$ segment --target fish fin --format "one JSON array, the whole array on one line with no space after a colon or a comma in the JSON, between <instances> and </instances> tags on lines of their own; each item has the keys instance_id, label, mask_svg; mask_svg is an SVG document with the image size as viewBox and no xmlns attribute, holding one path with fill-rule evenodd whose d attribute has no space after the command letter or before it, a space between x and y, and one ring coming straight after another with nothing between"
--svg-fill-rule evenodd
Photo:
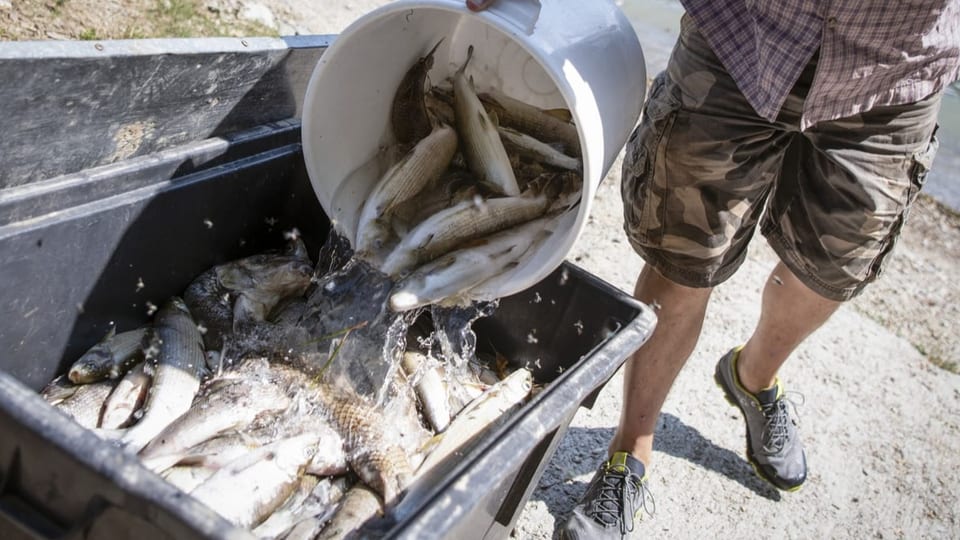
<instances>
[{"instance_id":1,"label":"fish fin","mask_svg":"<svg viewBox=\"0 0 960 540\"><path fill-rule=\"evenodd\" d=\"M102 339L101 342L104 342L109 340L115 336L116 334L116 326L115 324L111 324L110 328L107 333Z\"/></svg>"},{"instance_id":2,"label":"fish fin","mask_svg":"<svg viewBox=\"0 0 960 540\"><path fill-rule=\"evenodd\" d=\"M434 54L443 41L444 41L445 37L442 37L432 48L427 55L422 58L425 61L429 62L428 67L432 67L433 59Z\"/></svg>"},{"instance_id":3,"label":"fish fin","mask_svg":"<svg viewBox=\"0 0 960 540\"><path fill-rule=\"evenodd\" d=\"M495 111L491 111L487 113L487 114L495 129L500 127L500 124L498 116Z\"/></svg>"}]
</instances>

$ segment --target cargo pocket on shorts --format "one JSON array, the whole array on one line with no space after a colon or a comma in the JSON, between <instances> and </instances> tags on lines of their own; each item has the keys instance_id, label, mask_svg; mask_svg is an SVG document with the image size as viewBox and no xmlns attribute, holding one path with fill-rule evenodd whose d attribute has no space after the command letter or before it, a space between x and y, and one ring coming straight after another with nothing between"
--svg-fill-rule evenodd
<instances>
[{"instance_id":1,"label":"cargo pocket on shorts","mask_svg":"<svg viewBox=\"0 0 960 540\"><path fill-rule=\"evenodd\" d=\"M927 146L923 150L916 152L913 156L910 173L911 186L907 200L908 205L914 201L925 183L927 175L931 169L935 156L939 146L939 140L936 135L940 125L937 124L934 128L931 138Z\"/></svg>"},{"instance_id":2,"label":"cargo pocket on shorts","mask_svg":"<svg viewBox=\"0 0 960 540\"><path fill-rule=\"evenodd\" d=\"M656 174L658 157L662 151L682 103L679 90L669 78L666 72L662 72L653 81L640 124L632 133L627 144L622 172L621 193L624 205L625 228L631 240L656 241L662 235L663 209L662 199L665 193L653 194L658 189Z\"/></svg>"}]
</instances>

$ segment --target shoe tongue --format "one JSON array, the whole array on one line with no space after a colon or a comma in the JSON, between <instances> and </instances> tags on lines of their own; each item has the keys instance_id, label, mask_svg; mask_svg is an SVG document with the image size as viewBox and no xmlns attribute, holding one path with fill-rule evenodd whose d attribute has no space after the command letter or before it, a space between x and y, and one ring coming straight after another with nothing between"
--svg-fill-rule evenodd
<instances>
[{"instance_id":1,"label":"shoe tongue","mask_svg":"<svg viewBox=\"0 0 960 540\"><path fill-rule=\"evenodd\" d=\"M645 476L645 468L643 463L627 452L615 452L608 462L608 468L618 472L625 473L629 471L641 478Z\"/></svg>"},{"instance_id":2,"label":"shoe tongue","mask_svg":"<svg viewBox=\"0 0 960 540\"><path fill-rule=\"evenodd\" d=\"M766 405L774 403L778 399L780 392L780 386L779 381L771 387L760 391L755 394L755 396L762 405Z\"/></svg>"}]
</instances>

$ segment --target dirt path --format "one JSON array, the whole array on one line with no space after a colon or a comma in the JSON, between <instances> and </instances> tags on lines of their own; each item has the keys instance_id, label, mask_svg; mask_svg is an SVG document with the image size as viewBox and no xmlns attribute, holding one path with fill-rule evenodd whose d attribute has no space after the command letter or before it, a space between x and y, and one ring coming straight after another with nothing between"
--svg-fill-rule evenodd
<instances>
[{"instance_id":1,"label":"dirt path","mask_svg":"<svg viewBox=\"0 0 960 540\"><path fill-rule=\"evenodd\" d=\"M783 536L801 538L942 538L960 535L960 452L960 377L934 365L956 368L960 361L960 286L960 218L924 198L915 209L885 275L860 298L848 304L802 346L781 373L789 390L803 394L796 397L811 473L803 491L784 495L759 482L743 457L743 423L712 382L713 363L727 348L746 340L759 314L760 286L777 259L761 239L754 242L742 271L715 291L700 342L669 397L658 430L651 484L658 508L654 519L640 525L637 536L745 538ZM583 491L597 464L602 460L618 417L621 381L619 374L601 394L593 409L579 411L519 521L515 538L550 538ZM203 6L229 27L233 19L264 25L279 33L337 33L362 14L389 2L385 0L261 0L208 0ZM618 162L598 191L589 225L568 258L628 292L642 264L622 236ZM80 12L64 17L79 22L46 28L35 19L26 19L17 0L0 0L0 21L9 33L15 20L38 38L74 37L95 20ZM667 54L659 44L647 49L650 75L660 69ZM52 7L86 5L72 1L50 0Z\"/></svg>"}]
</instances>

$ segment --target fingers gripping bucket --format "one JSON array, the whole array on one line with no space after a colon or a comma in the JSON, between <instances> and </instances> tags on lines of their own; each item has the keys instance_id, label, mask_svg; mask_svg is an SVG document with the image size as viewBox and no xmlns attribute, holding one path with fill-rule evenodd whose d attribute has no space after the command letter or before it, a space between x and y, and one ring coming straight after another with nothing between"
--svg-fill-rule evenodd
<instances>
[{"instance_id":1,"label":"fingers gripping bucket","mask_svg":"<svg viewBox=\"0 0 960 540\"><path fill-rule=\"evenodd\" d=\"M461 0L399 0L359 18L339 36L321 58L308 85L303 114L302 136L305 162L313 188L335 227L349 239L355 238L360 209L387 166L378 157L394 142L390 122L390 111L395 91L408 68L442 39L429 74L429 84L436 85L451 76L466 60L468 46L474 45L474 56L466 72L473 77L477 92L495 90L544 109L568 108L577 127L583 162L583 186L579 210L567 214L555 233L519 266L473 291L475 299L490 299L516 293L540 281L561 264L585 225L593 196L636 123L644 97L646 77L642 52L635 32L619 9L609 0L500 0L481 13L470 12Z\"/></svg>"}]
</instances>

